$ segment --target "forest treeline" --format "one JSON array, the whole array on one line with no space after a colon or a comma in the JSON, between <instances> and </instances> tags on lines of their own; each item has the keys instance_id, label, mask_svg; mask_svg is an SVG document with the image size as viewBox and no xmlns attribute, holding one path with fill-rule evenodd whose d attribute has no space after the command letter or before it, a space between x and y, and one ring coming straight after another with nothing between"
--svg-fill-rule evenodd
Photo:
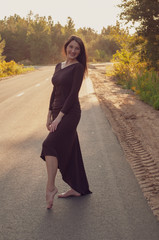
<instances>
[{"instance_id":1,"label":"forest treeline","mask_svg":"<svg viewBox=\"0 0 159 240\"><path fill-rule=\"evenodd\" d=\"M91 62L101 62L110 61L112 57L116 60L120 60L121 56L123 55L127 53L129 55L129 59L138 55L138 62L147 62L147 68L153 68L158 71L159 43L159 4L158 0L122 0L122 2L119 6L121 10L120 18L126 22L138 23L139 25L135 34L131 36L128 31L121 28L119 22L114 26L103 27L101 33L97 33L94 29L88 28L83 28L75 29L75 25L71 17L68 17L66 25L62 26L59 22L55 24L51 16L46 17L44 16L34 15L31 11L27 16L22 18L16 14L14 16L6 17L0 21L0 61L5 59L8 62L12 60L16 62L20 62L35 64L50 64L55 63L63 59L62 47L64 43L70 35L77 35L83 39L88 53L88 60ZM117 53L120 55L120 57L113 55Z\"/></svg>"},{"instance_id":2,"label":"forest treeline","mask_svg":"<svg viewBox=\"0 0 159 240\"><path fill-rule=\"evenodd\" d=\"M50 64L55 63L62 60L64 56L63 55L62 48L65 41L72 35L77 35L82 38L86 46L88 54L88 60L92 62L106 61L110 61L114 53L120 48L119 44L115 41L111 35L111 31L116 27L112 26L109 26L101 31L101 34L99 34L91 28L80 28L77 30L75 29L75 25L72 18L68 17L66 25L62 26L59 22L55 24L51 16L47 17L39 16L38 14L34 15L31 11L25 18L21 18L20 16L15 14L14 16L6 17L2 20L0 20L0 28L1 44L0 48L3 49L3 56L5 56L6 61L14 60L15 62L35 64Z\"/></svg>"},{"instance_id":3,"label":"forest treeline","mask_svg":"<svg viewBox=\"0 0 159 240\"><path fill-rule=\"evenodd\" d=\"M62 50L64 42L68 39L70 35L77 35L83 39L87 50L89 62L99 62L114 61L114 67L113 74L119 85L120 83L123 87L132 89L135 93L139 95L141 99L151 105L156 109L159 109L159 0L122 0L119 6L121 9L120 20L124 21L125 23L138 24L136 31L133 35L130 35L128 29L122 29L118 21L115 26L104 26L100 34L90 28L80 28L76 30L72 18L68 17L66 25L62 26L59 22L55 24L51 16L45 17L34 15L31 11L24 19L17 15L6 17L0 21L0 76L4 76L5 72L8 74L13 69L19 72L18 67L15 63L22 63L27 65L42 64L52 64L64 60L64 54Z\"/></svg>"}]
</instances>

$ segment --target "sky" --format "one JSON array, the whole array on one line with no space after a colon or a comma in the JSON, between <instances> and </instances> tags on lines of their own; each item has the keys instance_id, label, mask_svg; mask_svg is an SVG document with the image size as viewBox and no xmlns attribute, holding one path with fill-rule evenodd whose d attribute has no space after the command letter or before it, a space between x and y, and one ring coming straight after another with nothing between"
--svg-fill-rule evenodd
<instances>
[{"instance_id":1,"label":"sky","mask_svg":"<svg viewBox=\"0 0 159 240\"><path fill-rule=\"evenodd\" d=\"M0 19L4 19L5 15L7 17L12 16L15 14L19 15L22 17L26 17L31 10L35 16L35 14L38 14L41 16L52 16L54 23L60 22L62 26L65 25L68 17L72 18L75 24L75 28L77 29L81 27L89 27L100 33L103 27L107 27L109 25L115 25L117 20L119 19L117 15L120 13L121 9L116 6L116 5L121 3L121 0L62 0L7 0L3 0L0 9Z\"/></svg>"}]
</instances>

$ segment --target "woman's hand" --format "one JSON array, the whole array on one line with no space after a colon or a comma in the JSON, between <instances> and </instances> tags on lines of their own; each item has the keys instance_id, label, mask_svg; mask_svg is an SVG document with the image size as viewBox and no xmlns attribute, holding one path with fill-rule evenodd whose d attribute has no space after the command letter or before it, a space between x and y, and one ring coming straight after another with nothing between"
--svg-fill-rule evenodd
<instances>
[{"instance_id":1,"label":"woman's hand","mask_svg":"<svg viewBox=\"0 0 159 240\"><path fill-rule=\"evenodd\" d=\"M46 126L49 131L50 129L51 119L47 119Z\"/></svg>"},{"instance_id":2,"label":"woman's hand","mask_svg":"<svg viewBox=\"0 0 159 240\"><path fill-rule=\"evenodd\" d=\"M57 128L58 125L61 121L64 115L65 114L60 111L58 115L54 120L49 126L49 130L50 132L54 132Z\"/></svg>"},{"instance_id":3,"label":"woman's hand","mask_svg":"<svg viewBox=\"0 0 159 240\"><path fill-rule=\"evenodd\" d=\"M52 118L51 111L49 111L47 116L47 120L46 125L47 129L50 130L50 125L52 122Z\"/></svg>"},{"instance_id":4,"label":"woman's hand","mask_svg":"<svg viewBox=\"0 0 159 240\"><path fill-rule=\"evenodd\" d=\"M54 132L57 128L57 127L61 120L61 117L60 119L57 115L57 117L49 126L49 130L50 132Z\"/></svg>"}]
</instances>

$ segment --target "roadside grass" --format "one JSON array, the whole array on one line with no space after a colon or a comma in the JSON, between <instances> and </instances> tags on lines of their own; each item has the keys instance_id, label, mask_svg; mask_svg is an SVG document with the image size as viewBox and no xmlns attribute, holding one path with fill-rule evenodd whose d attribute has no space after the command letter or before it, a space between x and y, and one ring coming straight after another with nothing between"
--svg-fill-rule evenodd
<instances>
[{"instance_id":1,"label":"roadside grass","mask_svg":"<svg viewBox=\"0 0 159 240\"><path fill-rule=\"evenodd\" d=\"M154 107L154 109L159 110L159 74L158 72L153 70L154 69L148 70L146 68L146 63L134 63L132 62L128 64L125 64L121 62L117 63L114 63L113 71L111 75L114 76L118 84L122 85L123 88L131 89L133 91L139 96L141 100L150 105Z\"/></svg>"},{"instance_id":2,"label":"roadside grass","mask_svg":"<svg viewBox=\"0 0 159 240\"><path fill-rule=\"evenodd\" d=\"M33 71L34 69L34 67L24 67L24 65L22 64L20 65L16 63L16 62L12 60L13 61L8 62L4 61L0 61L0 78L6 77L14 75L16 75L28 72L29 71Z\"/></svg>"},{"instance_id":3,"label":"roadside grass","mask_svg":"<svg viewBox=\"0 0 159 240\"><path fill-rule=\"evenodd\" d=\"M106 64L106 75L108 76L112 76L114 68L113 67L113 63L108 63L110 64Z\"/></svg>"},{"instance_id":4,"label":"roadside grass","mask_svg":"<svg viewBox=\"0 0 159 240\"><path fill-rule=\"evenodd\" d=\"M154 107L154 108L158 110L159 108L159 74L155 71L151 70L153 71L146 71L146 72L142 74L138 74L136 79L133 80L131 89L137 94L140 96L140 99Z\"/></svg>"}]
</instances>

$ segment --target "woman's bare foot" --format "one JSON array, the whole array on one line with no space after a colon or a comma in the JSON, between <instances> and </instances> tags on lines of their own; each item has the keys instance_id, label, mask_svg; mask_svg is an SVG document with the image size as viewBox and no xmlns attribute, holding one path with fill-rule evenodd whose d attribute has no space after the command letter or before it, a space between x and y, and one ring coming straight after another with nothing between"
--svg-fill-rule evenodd
<instances>
[{"instance_id":1,"label":"woman's bare foot","mask_svg":"<svg viewBox=\"0 0 159 240\"><path fill-rule=\"evenodd\" d=\"M58 191L59 190L55 187L53 190L53 191L46 190L46 195L47 209L51 209L53 205L53 202L54 198Z\"/></svg>"},{"instance_id":2,"label":"woman's bare foot","mask_svg":"<svg viewBox=\"0 0 159 240\"><path fill-rule=\"evenodd\" d=\"M81 194L73 189L72 189L68 190L68 191L58 195L59 198L63 198L72 197L77 197L81 196Z\"/></svg>"}]
</instances>

